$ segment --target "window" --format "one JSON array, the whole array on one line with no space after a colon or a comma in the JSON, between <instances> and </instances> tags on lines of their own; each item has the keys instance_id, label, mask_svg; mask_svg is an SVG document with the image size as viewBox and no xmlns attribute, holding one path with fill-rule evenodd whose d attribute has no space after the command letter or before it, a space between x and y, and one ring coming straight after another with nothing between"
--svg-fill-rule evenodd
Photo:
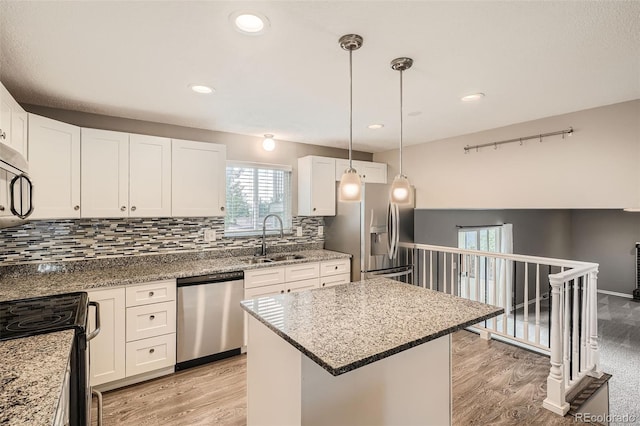
<instances>
[{"instance_id":1,"label":"window","mask_svg":"<svg viewBox=\"0 0 640 426\"><path fill-rule=\"evenodd\" d=\"M291 167L277 165L253 163L228 162L226 170L226 198L225 235L255 235L261 233L264 219L268 214L276 214L282 219L284 231L291 231L292 225L291 200ZM267 224L267 229L274 229L279 225L276 219L270 219Z\"/></svg>"}]
</instances>

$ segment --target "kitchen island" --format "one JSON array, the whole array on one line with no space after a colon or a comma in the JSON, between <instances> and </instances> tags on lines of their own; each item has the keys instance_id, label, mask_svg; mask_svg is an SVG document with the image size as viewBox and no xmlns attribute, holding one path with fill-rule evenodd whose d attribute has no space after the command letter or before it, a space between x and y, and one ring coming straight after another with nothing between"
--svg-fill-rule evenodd
<instances>
[{"instance_id":1,"label":"kitchen island","mask_svg":"<svg viewBox=\"0 0 640 426\"><path fill-rule=\"evenodd\" d=\"M248 425L315 425L338 424L361 425L442 425L451 423L451 352L450 333L501 314L504 309L382 278L333 287L243 301L242 306L249 314L247 373Z\"/></svg>"}]
</instances>

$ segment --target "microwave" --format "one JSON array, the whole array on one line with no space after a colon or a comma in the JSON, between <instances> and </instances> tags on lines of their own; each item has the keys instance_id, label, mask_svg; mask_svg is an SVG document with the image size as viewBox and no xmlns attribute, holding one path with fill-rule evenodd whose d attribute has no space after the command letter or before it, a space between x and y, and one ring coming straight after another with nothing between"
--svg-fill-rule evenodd
<instances>
[{"instance_id":1,"label":"microwave","mask_svg":"<svg viewBox=\"0 0 640 426\"><path fill-rule=\"evenodd\" d=\"M19 225L25 222L28 217L32 214L34 209L33 200L33 184L28 174L28 163L21 154L9 146L0 142L0 228L4 228Z\"/></svg>"}]
</instances>

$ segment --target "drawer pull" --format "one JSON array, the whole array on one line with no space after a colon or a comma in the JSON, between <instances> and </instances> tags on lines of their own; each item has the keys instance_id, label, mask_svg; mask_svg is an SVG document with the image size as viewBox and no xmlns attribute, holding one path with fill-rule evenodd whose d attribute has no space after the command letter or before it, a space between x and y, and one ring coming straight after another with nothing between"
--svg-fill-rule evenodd
<instances>
[{"instance_id":1,"label":"drawer pull","mask_svg":"<svg viewBox=\"0 0 640 426\"><path fill-rule=\"evenodd\" d=\"M155 318L155 315L150 315L149 319L152 320L156 319Z\"/></svg>"},{"instance_id":2,"label":"drawer pull","mask_svg":"<svg viewBox=\"0 0 640 426\"><path fill-rule=\"evenodd\" d=\"M282 291L279 293L283 294L284 292L284 290L280 290Z\"/></svg>"},{"instance_id":3,"label":"drawer pull","mask_svg":"<svg viewBox=\"0 0 640 426\"><path fill-rule=\"evenodd\" d=\"M153 297L154 296L154 292L152 291L149 292L149 297Z\"/></svg>"},{"instance_id":4,"label":"drawer pull","mask_svg":"<svg viewBox=\"0 0 640 426\"><path fill-rule=\"evenodd\" d=\"M290 291L291 293L291 289L287 289L288 294Z\"/></svg>"},{"instance_id":5,"label":"drawer pull","mask_svg":"<svg viewBox=\"0 0 640 426\"><path fill-rule=\"evenodd\" d=\"M150 354L153 354L155 352L154 348L151 348L149 351Z\"/></svg>"},{"instance_id":6,"label":"drawer pull","mask_svg":"<svg viewBox=\"0 0 640 426\"><path fill-rule=\"evenodd\" d=\"M322 283L323 288L325 285L325 283Z\"/></svg>"},{"instance_id":7,"label":"drawer pull","mask_svg":"<svg viewBox=\"0 0 640 426\"><path fill-rule=\"evenodd\" d=\"M334 269L337 270L338 268L338 266L335 266Z\"/></svg>"}]
</instances>

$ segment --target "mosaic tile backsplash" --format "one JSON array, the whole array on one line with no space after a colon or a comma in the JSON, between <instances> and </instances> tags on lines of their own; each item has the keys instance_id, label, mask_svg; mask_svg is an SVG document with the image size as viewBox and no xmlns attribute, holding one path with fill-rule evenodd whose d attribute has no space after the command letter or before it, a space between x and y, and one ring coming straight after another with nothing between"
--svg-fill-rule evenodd
<instances>
[{"instance_id":1,"label":"mosaic tile backsplash","mask_svg":"<svg viewBox=\"0 0 640 426\"><path fill-rule=\"evenodd\" d=\"M258 236L244 237L224 237L224 218L220 217L208 218L143 218L121 219L81 219L46 221L34 221L18 227L0 230L0 265L93 259L162 253L194 252L214 249L233 248L247 248L258 247L262 238ZM323 217L305 217L299 216L292 219L293 230L302 226L303 234L300 238L294 233L285 235L283 239L272 235L267 236L269 246L279 246L289 244L323 244L324 240L322 236L318 236L318 226L324 226ZM215 229L217 238L216 242L205 242L204 237L204 229Z\"/></svg>"}]
</instances>

